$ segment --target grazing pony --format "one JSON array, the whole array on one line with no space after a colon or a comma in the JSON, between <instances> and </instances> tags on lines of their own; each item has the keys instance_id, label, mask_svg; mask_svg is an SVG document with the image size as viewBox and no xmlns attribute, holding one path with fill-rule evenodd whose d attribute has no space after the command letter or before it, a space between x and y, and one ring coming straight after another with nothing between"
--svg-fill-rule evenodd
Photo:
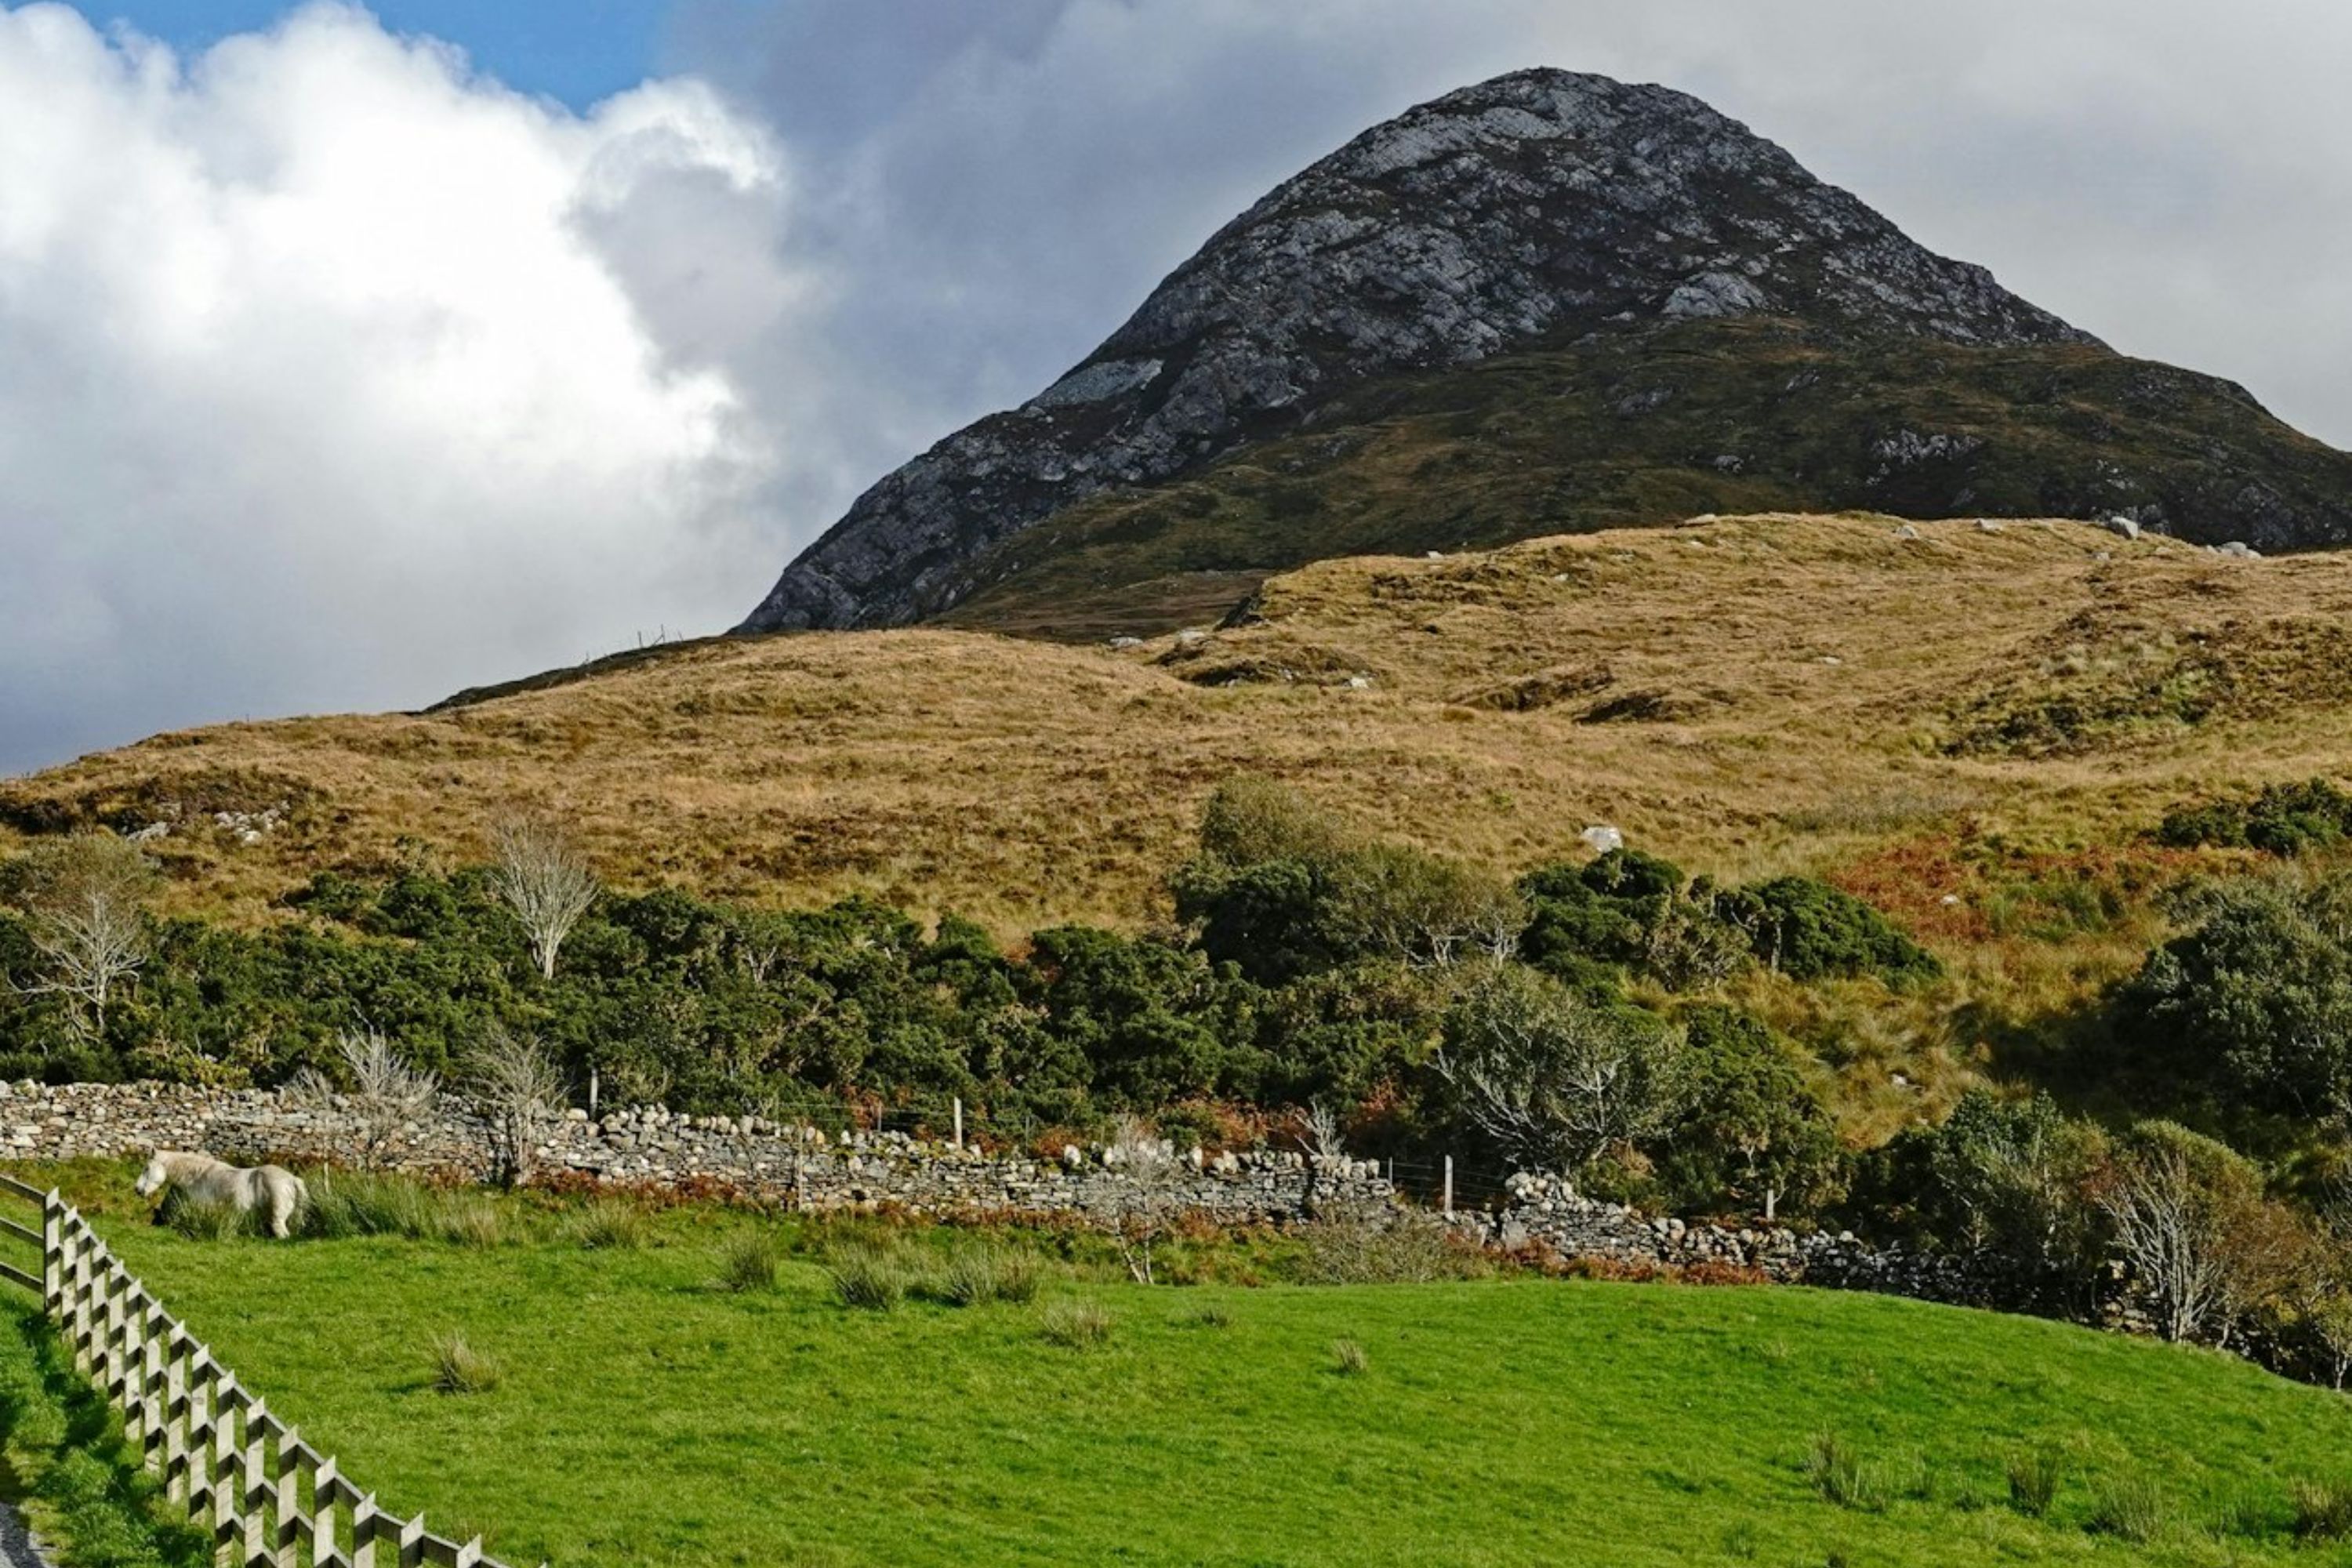
<instances>
[{"instance_id":1,"label":"grazing pony","mask_svg":"<svg viewBox=\"0 0 2352 1568\"><path fill-rule=\"evenodd\" d=\"M290 1219L308 1200L307 1187L300 1178L278 1165L266 1164L257 1168L240 1168L200 1152L156 1151L152 1153L136 1184L136 1192L144 1198L170 1185L194 1201L230 1207L242 1214L262 1209L268 1213L270 1234L278 1239L288 1237Z\"/></svg>"}]
</instances>

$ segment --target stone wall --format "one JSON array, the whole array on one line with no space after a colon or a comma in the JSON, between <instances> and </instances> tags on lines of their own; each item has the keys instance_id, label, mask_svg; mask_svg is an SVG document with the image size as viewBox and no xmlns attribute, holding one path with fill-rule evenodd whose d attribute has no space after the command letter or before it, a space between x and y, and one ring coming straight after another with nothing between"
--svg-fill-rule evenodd
<instances>
[{"instance_id":1,"label":"stone wall","mask_svg":"<svg viewBox=\"0 0 2352 1568\"><path fill-rule=\"evenodd\" d=\"M708 1183L824 1210L880 1208L944 1215L1065 1215L1106 1224L1138 1206L1141 1189L1101 1152L1065 1148L1055 1160L979 1152L896 1132L838 1132L746 1118L688 1117L657 1110L625 1110L595 1122L575 1110L555 1126L539 1152L543 1170L662 1187ZM2014 1304L2000 1284L1962 1260L1870 1245L1851 1235L1688 1223L1580 1198L1551 1180L1515 1176L1501 1205L1453 1216L1462 1236L1505 1251L1541 1247L1566 1258L1600 1258L1638 1268L1749 1269L1772 1281L1864 1289L1963 1304ZM264 1090L217 1091L160 1084L45 1086L0 1084L0 1145L11 1158L125 1157L152 1147L199 1149L242 1162L352 1161L358 1146L350 1117ZM1154 1188L1151 1201L1230 1223L1291 1223L1330 1209L1389 1213L1402 1202L1371 1161L1311 1163L1297 1152L1262 1152L1202 1158L1183 1151L1174 1181ZM388 1163L409 1173L479 1178L488 1173L488 1146L479 1120L448 1103L397 1135Z\"/></svg>"}]
</instances>

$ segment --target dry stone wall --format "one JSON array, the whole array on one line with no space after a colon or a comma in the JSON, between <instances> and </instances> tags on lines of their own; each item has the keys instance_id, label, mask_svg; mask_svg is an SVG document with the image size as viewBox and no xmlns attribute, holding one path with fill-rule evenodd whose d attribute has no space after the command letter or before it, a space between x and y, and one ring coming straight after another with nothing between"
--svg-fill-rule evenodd
<instances>
[{"instance_id":1,"label":"dry stone wall","mask_svg":"<svg viewBox=\"0 0 2352 1568\"><path fill-rule=\"evenodd\" d=\"M1199 1213L1222 1223L1294 1223L1324 1212L1401 1213L1403 1201L1372 1161L1316 1161L1281 1151L1177 1156L1175 1177L1146 1187L1101 1152L1066 1148L1054 1159L978 1152L896 1132L834 1132L754 1118L693 1117L635 1109L593 1121L577 1110L553 1125L537 1152L542 1171L660 1188L710 1184L822 1210L889 1209L934 1215L1068 1216L1084 1223L1112 1223L1146 1203ZM1693 1223L1582 1198L1550 1179L1519 1175L1494 1207L1458 1212L1451 1222L1464 1237L1506 1251L1538 1247L1568 1258L1599 1258L1637 1268L1748 1269L1773 1281L1864 1289L1955 1303L2015 1305L2013 1290L1966 1260L1871 1245L1852 1235ZM13 1159L123 1158L153 1147L197 1149L243 1162L351 1162L360 1147L353 1119L335 1105L311 1106L275 1091L208 1089L164 1084L42 1086L0 1084L0 1150ZM435 1115L404 1128L393 1140L386 1163L413 1173L479 1178L488 1172L488 1143L479 1119L446 1101Z\"/></svg>"}]
</instances>

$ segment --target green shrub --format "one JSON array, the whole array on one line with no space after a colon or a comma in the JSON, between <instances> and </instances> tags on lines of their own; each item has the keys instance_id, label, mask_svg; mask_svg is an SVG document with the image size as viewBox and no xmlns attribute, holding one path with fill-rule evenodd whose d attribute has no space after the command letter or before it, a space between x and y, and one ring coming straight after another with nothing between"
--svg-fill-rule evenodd
<instances>
[{"instance_id":1,"label":"green shrub","mask_svg":"<svg viewBox=\"0 0 2352 1568\"><path fill-rule=\"evenodd\" d=\"M446 1394L476 1394L493 1391L501 1380L501 1369L493 1359L471 1346L462 1333L453 1331L436 1336L431 1346L434 1388Z\"/></svg>"},{"instance_id":2,"label":"green shrub","mask_svg":"<svg viewBox=\"0 0 2352 1568\"><path fill-rule=\"evenodd\" d=\"M1801 981L1874 975L1891 984L1905 985L1932 980L1942 974L1942 964L1869 903L1817 879L1790 875L1748 886L1720 896L1717 910L1746 930L1758 958L1780 973Z\"/></svg>"},{"instance_id":3,"label":"green shrub","mask_svg":"<svg viewBox=\"0 0 2352 1568\"><path fill-rule=\"evenodd\" d=\"M1335 1285L1430 1282L1476 1272L1484 1260L1453 1246L1442 1222L1402 1211L1386 1215L1351 1214L1319 1221L1300 1232L1305 1252L1295 1272L1301 1283Z\"/></svg>"},{"instance_id":4,"label":"green shrub","mask_svg":"<svg viewBox=\"0 0 2352 1568\"><path fill-rule=\"evenodd\" d=\"M2322 777L2300 783L2270 784L2250 798L2210 802L2173 811L2164 818L2156 834L2160 843L2178 847L2247 847L2289 858L2315 849L2332 847L2352 833L2352 795Z\"/></svg>"},{"instance_id":5,"label":"green shrub","mask_svg":"<svg viewBox=\"0 0 2352 1568\"><path fill-rule=\"evenodd\" d=\"M1108 1342L1115 1322L1114 1314L1098 1301L1081 1298L1061 1298L1048 1304L1040 1316L1039 1331L1047 1342L1071 1349L1095 1348Z\"/></svg>"}]
</instances>

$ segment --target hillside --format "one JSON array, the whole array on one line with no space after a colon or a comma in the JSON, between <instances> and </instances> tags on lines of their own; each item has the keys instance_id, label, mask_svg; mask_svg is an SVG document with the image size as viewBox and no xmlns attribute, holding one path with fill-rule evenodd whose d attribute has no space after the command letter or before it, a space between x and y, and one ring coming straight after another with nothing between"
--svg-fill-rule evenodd
<instances>
[{"instance_id":1,"label":"hillside","mask_svg":"<svg viewBox=\"0 0 2352 1568\"><path fill-rule=\"evenodd\" d=\"M2132 517L2158 532L2274 551L2352 539L2352 458L2296 435L2230 383L2126 357L2000 287L1983 268L1927 252L1854 196L1817 180L1783 150L1685 93L1536 69L1466 88L1374 127L1240 214L1163 281L1111 337L1034 399L961 430L877 483L789 567L740 630L886 626L941 618L1063 637L1166 630L1227 607L1258 574L1333 555L1472 545L1718 511L1876 510L1906 516Z\"/></svg>"},{"instance_id":2,"label":"hillside","mask_svg":"<svg viewBox=\"0 0 2352 1568\"><path fill-rule=\"evenodd\" d=\"M2227 532L2264 552L2311 541L2288 520L2333 514L2352 492L2352 458L2283 426L2235 385L2082 344L1980 347L1886 338L1864 353L1787 318L1697 322L1492 361L1466 369L1374 382L1337 396L1296 434L1265 440L1180 481L1094 497L994 548L972 570L973 592L943 621L1069 640L1160 632L1221 616L1265 574L1334 556L1490 547L1528 536L1667 523L1706 513L1863 510L1914 519L2129 516L2200 538ZM2274 498L2265 511L2243 504L2251 489Z\"/></svg>"},{"instance_id":3,"label":"hillside","mask_svg":"<svg viewBox=\"0 0 2352 1568\"><path fill-rule=\"evenodd\" d=\"M108 1228L143 1279L285 1416L395 1506L470 1531L509 1563L710 1564L1570 1563L2248 1563L2312 1560L2293 1533L2298 1484L2339 1483L2352 1418L2341 1399L2218 1356L2019 1318L1836 1293L1509 1279L1410 1284L1138 1287L1059 1258L1055 1237L999 1239L1044 1253L1039 1300L954 1308L915 1300L887 1312L842 1306L819 1266L842 1227L679 1208L594 1251L505 1201L488 1245L401 1239L193 1242L123 1216ZM711 1288L728 1239L757 1226L793 1250L776 1289L736 1294ZM430 1336L456 1331L503 1372L497 1387L461 1396L430 1389ZM1093 1346L1051 1342L1044 1327L1074 1297L1108 1312L1108 1337ZM2056 1486L2041 1517L2010 1501L2011 1468L2046 1453ZM1360 1373L1335 1372L1336 1341L1361 1347ZM940 1258L960 1240L937 1231L904 1238ZM1843 1462L1812 1471L1825 1435Z\"/></svg>"},{"instance_id":4,"label":"hillside","mask_svg":"<svg viewBox=\"0 0 2352 1568\"><path fill-rule=\"evenodd\" d=\"M1108 650L938 629L722 640L679 647L418 714L306 718L172 733L0 787L0 843L92 823L140 833L173 878L175 904L257 917L318 868L478 856L487 822L519 803L546 804L577 822L608 876L629 886L666 880L764 902L808 903L862 889L920 911L966 910L1011 935L1055 920L1150 921L1209 789L1241 771L1286 778L1360 826L1509 870L1570 851L1592 822L1720 875L1803 865L1840 871L1943 943L1984 937L1993 888L2088 850L2148 856L2134 840L2169 805L2217 786L2339 770L2346 762L2352 559L2324 554L2254 562L2071 523L1899 525L1888 518L1759 516L1534 542L1484 554L1328 561L1265 583L1247 624Z\"/></svg>"}]
</instances>

